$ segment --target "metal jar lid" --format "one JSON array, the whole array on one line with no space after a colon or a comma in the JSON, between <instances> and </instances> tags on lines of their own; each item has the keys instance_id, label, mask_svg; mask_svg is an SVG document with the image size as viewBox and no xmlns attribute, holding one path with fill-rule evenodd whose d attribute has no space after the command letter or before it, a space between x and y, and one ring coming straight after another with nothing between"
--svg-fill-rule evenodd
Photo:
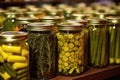
<instances>
[{"instance_id":1,"label":"metal jar lid","mask_svg":"<svg viewBox=\"0 0 120 80\"><path fill-rule=\"evenodd\" d=\"M109 24L120 24L120 17L107 17L108 23Z\"/></svg>"},{"instance_id":2,"label":"metal jar lid","mask_svg":"<svg viewBox=\"0 0 120 80\"><path fill-rule=\"evenodd\" d=\"M88 21L86 20L81 19L79 20L75 19L66 20L69 22L75 22L85 25L87 25Z\"/></svg>"},{"instance_id":3,"label":"metal jar lid","mask_svg":"<svg viewBox=\"0 0 120 80\"><path fill-rule=\"evenodd\" d=\"M27 30L30 31L50 31L54 25L55 24L44 22L36 22L28 24Z\"/></svg>"},{"instance_id":4,"label":"metal jar lid","mask_svg":"<svg viewBox=\"0 0 120 80\"><path fill-rule=\"evenodd\" d=\"M27 24L31 22L35 22L38 21L38 18L25 17L21 17L17 18L17 23L22 24Z\"/></svg>"},{"instance_id":5,"label":"metal jar lid","mask_svg":"<svg viewBox=\"0 0 120 80\"><path fill-rule=\"evenodd\" d=\"M41 17L40 20L40 21L45 22L60 22L63 18L64 17L54 16L43 16L45 17Z\"/></svg>"},{"instance_id":6,"label":"metal jar lid","mask_svg":"<svg viewBox=\"0 0 120 80\"><path fill-rule=\"evenodd\" d=\"M94 18L90 18L92 19L88 19L88 25L106 25L107 24L107 20L106 19Z\"/></svg>"},{"instance_id":7,"label":"metal jar lid","mask_svg":"<svg viewBox=\"0 0 120 80\"><path fill-rule=\"evenodd\" d=\"M26 40L27 38L27 33L26 32L16 31L4 31L6 32L1 32L0 35L0 41L4 41L3 42L5 41L8 42L17 41Z\"/></svg>"},{"instance_id":8,"label":"metal jar lid","mask_svg":"<svg viewBox=\"0 0 120 80\"><path fill-rule=\"evenodd\" d=\"M76 22L62 22L64 23L60 23L58 29L64 31L68 30L71 31L80 31L82 28L83 26L84 25Z\"/></svg>"}]
</instances>

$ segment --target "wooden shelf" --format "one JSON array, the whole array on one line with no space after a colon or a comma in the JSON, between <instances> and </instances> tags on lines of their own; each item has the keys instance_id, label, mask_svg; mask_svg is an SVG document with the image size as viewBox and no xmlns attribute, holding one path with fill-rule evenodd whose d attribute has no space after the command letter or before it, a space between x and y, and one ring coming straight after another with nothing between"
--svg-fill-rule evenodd
<instances>
[{"instance_id":1,"label":"wooden shelf","mask_svg":"<svg viewBox=\"0 0 120 80\"><path fill-rule=\"evenodd\" d=\"M115 76L120 75L120 65L112 65L102 68L92 68L88 70L84 73L78 76L73 76L75 77L69 76L59 76L59 75L56 77L50 80L102 80L110 78Z\"/></svg>"}]
</instances>

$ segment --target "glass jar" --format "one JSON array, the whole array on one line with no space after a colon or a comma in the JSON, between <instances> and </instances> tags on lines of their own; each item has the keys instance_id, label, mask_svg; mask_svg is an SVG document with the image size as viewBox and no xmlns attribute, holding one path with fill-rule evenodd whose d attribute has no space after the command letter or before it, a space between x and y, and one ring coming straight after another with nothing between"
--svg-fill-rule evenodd
<instances>
[{"instance_id":1,"label":"glass jar","mask_svg":"<svg viewBox=\"0 0 120 80\"><path fill-rule=\"evenodd\" d=\"M59 32L57 33L58 45L58 57L59 55L58 60L58 73L61 75L76 75L80 74L84 72L86 68L86 64L85 60L86 58L84 50L85 50L85 33L82 32L82 26L84 25L77 23L72 23L67 22L59 24Z\"/></svg>"},{"instance_id":2,"label":"glass jar","mask_svg":"<svg viewBox=\"0 0 120 80\"><path fill-rule=\"evenodd\" d=\"M120 49L119 51L120 47L120 33L119 35L120 31L120 17L108 17L107 20L108 18L108 23L109 37L109 60L110 64L120 64Z\"/></svg>"},{"instance_id":3,"label":"glass jar","mask_svg":"<svg viewBox=\"0 0 120 80\"><path fill-rule=\"evenodd\" d=\"M89 45L90 51L90 58L91 60L90 61L92 66L95 67L102 67L107 66L108 62L108 32L106 26L107 28L107 21L105 19L93 18L91 19L89 19L88 22L89 33L90 37L89 35L90 41L90 45L89 43L90 47Z\"/></svg>"},{"instance_id":4,"label":"glass jar","mask_svg":"<svg viewBox=\"0 0 120 80\"><path fill-rule=\"evenodd\" d=\"M28 67L29 63L29 50L28 45L26 41L27 37L27 33L23 32L9 31L5 31L7 32L1 32L0 35L0 75L3 79L4 80L29 80L29 65Z\"/></svg>"},{"instance_id":5,"label":"glass jar","mask_svg":"<svg viewBox=\"0 0 120 80\"><path fill-rule=\"evenodd\" d=\"M86 60L87 61L88 61L89 49L89 45L88 47L89 43L88 45L89 40L88 36L89 38L89 31L87 27L88 21L87 20L79 19L71 19L66 21L74 23L75 22L82 24L83 26L82 32L85 33L85 56L87 57Z\"/></svg>"},{"instance_id":6,"label":"glass jar","mask_svg":"<svg viewBox=\"0 0 120 80\"><path fill-rule=\"evenodd\" d=\"M36 80L41 79L48 79L52 78L56 75L57 71L56 70L56 65L55 67L56 63L56 37L52 34L51 33L51 29L53 25L54 24L49 23L39 22L35 23L30 23L27 28L28 32L28 41L30 48L30 66L29 64L30 70L30 79L34 80L35 78L35 80L38 79Z\"/></svg>"},{"instance_id":7,"label":"glass jar","mask_svg":"<svg viewBox=\"0 0 120 80\"><path fill-rule=\"evenodd\" d=\"M27 24L31 23L32 22L36 22L40 21L36 18L26 17L20 17L16 19L17 26L20 30L21 31L27 31L26 28L27 28Z\"/></svg>"}]
</instances>

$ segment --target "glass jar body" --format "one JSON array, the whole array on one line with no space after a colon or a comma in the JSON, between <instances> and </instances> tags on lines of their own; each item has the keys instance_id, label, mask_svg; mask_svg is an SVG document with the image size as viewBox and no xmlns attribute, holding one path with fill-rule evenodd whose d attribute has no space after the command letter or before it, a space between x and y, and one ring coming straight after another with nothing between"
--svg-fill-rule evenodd
<instances>
[{"instance_id":1,"label":"glass jar body","mask_svg":"<svg viewBox=\"0 0 120 80\"><path fill-rule=\"evenodd\" d=\"M109 35L109 63L112 64L120 64L120 54L119 56L120 50L119 51L120 46L120 34L119 36L120 30L120 26L119 28L120 24L110 24L108 25Z\"/></svg>"},{"instance_id":2,"label":"glass jar body","mask_svg":"<svg viewBox=\"0 0 120 80\"><path fill-rule=\"evenodd\" d=\"M89 45L90 51L90 62L93 67L102 67L107 66L108 62L108 55L109 57L108 52L108 30L106 29L106 25L94 24L93 25L89 25L89 35L90 45L89 43L90 47Z\"/></svg>"},{"instance_id":3,"label":"glass jar body","mask_svg":"<svg viewBox=\"0 0 120 80\"><path fill-rule=\"evenodd\" d=\"M76 75L80 74L84 72L86 68L85 55L84 51L85 49L85 42L84 44L85 38L85 34L81 31L82 32L78 31L68 31L70 30L62 31L60 30L58 34L57 32L58 44L58 57L59 55L58 60L58 73L62 75Z\"/></svg>"},{"instance_id":4,"label":"glass jar body","mask_svg":"<svg viewBox=\"0 0 120 80\"><path fill-rule=\"evenodd\" d=\"M43 79L47 78L48 79L53 78L56 74L57 73L55 63L56 65L56 50L55 52L56 48L55 50L56 46L56 42L55 37L53 34L52 35L50 31L28 31L28 41L30 48L30 66L29 64L30 70L30 78L33 79Z\"/></svg>"},{"instance_id":5,"label":"glass jar body","mask_svg":"<svg viewBox=\"0 0 120 80\"><path fill-rule=\"evenodd\" d=\"M0 58L1 56L0 65L1 70L2 68L2 72L0 72L0 74L3 78L5 80L20 80L22 79L29 80L29 66L28 68L29 62L29 52L28 43L27 45L26 41L22 40L20 41L6 42L7 41L1 42L0 43Z\"/></svg>"}]
</instances>

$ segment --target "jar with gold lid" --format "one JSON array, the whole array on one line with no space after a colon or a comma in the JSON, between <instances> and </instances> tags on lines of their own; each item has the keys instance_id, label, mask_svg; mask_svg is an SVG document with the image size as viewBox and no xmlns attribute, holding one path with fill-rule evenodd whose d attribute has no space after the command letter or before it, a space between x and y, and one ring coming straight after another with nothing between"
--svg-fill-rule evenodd
<instances>
[{"instance_id":1,"label":"jar with gold lid","mask_svg":"<svg viewBox=\"0 0 120 80\"><path fill-rule=\"evenodd\" d=\"M90 44L89 49L90 47L90 58L91 60L90 59L91 65L91 66L96 67L102 67L107 66L109 61L108 60L108 35L107 24L107 20L103 19L95 18L91 18L93 19L89 19L88 22L89 34L90 42L89 46Z\"/></svg>"},{"instance_id":2,"label":"jar with gold lid","mask_svg":"<svg viewBox=\"0 0 120 80\"><path fill-rule=\"evenodd\" d=\"M83 26L82 24L76 23L62 22L64 23L59 24L59 28L58 26L59 32L57 33L58 45L58 73L61 75L70 75L74 76L75 75L82 74L86 69L86 63L85 58L86 60L85 51L85 33L82 32Z\"/></svg>"},{"instance_id":3,"label":"jar with gold lid","mask_svg":"<svg viewBox=\"0 0 120 80\"><path fill-rule=\"evenodd\" d=\"M27 37L27 33L23 32L9 31L4 31L6 32L1 32L0 35L0 75L3 79L4 80L20 80L24 79L25 80L29 80L29 66L28 68L29 62L29 49L28 45L26 41Z\"/></svg>"},{"instance_id":4,"label":"jar with gold lid","mask_svg":"<svg viewBox=\"0 0 120 80\"><path fill-rule=\"evenodd\" d=\"M119 49L120 47L120 17L107 17L108 23L109 37L109 63L112 64L120 64L120 53L119 55L120 51Z\"/></svg>"},{"instance_id":5,"label":"jar with gold lid","mask_svg":"<svg viewBox=\"0 0 120 80\"><path fill-rule=\"evenodd\" d=\"M57 68L56 65L56 38L54 35L54 34L51 33L51 31L53 24L49 23L41 22L36 22L34 23L30 23L27 28L28 34L28 41L30 49L30 63L29 67L30 71L30 79L32 80L47 79L54 78L52 77L56 76L57 71L56 68Z\"/></svg>"}]
</instances>

